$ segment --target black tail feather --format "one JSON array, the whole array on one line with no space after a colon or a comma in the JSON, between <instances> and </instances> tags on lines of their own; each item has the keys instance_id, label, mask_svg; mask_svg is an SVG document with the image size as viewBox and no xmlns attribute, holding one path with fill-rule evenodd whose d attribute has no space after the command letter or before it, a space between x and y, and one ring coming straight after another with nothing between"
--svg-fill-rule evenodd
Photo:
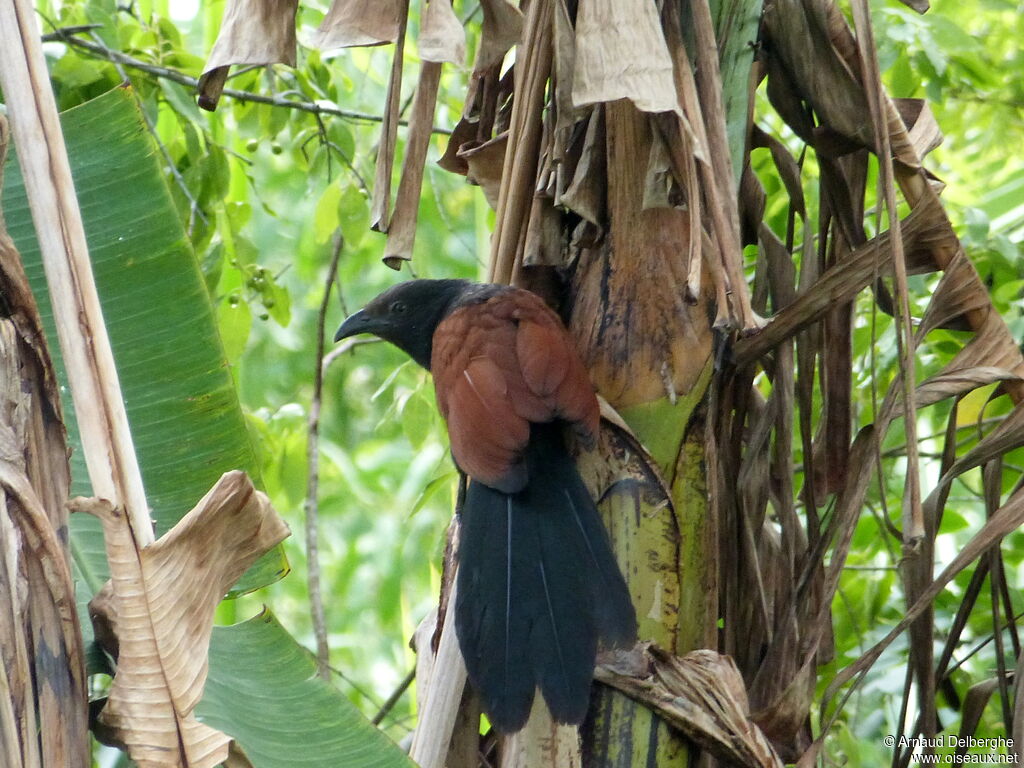
<instances>
[{"instance_id":1,"label":"black tail feather","mask_svg":"<svg viewBox=\"0 0 1024 768\"><path fill-rule=\"evenodd\" d=\"M530 480L524 491L510 495L471 481L463 505L456 615L456 629L472 685L481 693L484 710L499 731L518 731L528 719L535 688L539 687L556 721L580 724L585 717L597 646L618 647L632 643L636 635L636 619L625 582L617 566L595 506L564 447L559 426L535 424L526 456Z\"/></svg>"}]
</instances>

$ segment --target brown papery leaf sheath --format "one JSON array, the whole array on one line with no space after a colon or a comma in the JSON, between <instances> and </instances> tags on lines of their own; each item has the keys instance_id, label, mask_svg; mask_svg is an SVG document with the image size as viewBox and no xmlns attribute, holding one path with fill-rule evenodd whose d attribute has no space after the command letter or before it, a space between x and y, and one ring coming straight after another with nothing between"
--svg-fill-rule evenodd
<instances>
[{"instance_id":1,"label":"brown papery leaf sheath","mask_svg":"<svg viewBox=\"0 0 1024 768\"><path fill-rule=\"evenodd\" d=\"M107 702L98 719L105 739L124 746L141 768L213 768L228 758L230 737L196 721L191 713L201 698L208 670L207 658L214 612L221 598L256 559L289 535L288 527L242 471L227 472L201 502L154 544L139 552L134 545L123 513L103 500L75 499L72 507L97 515L103 525L111 579L89 604L99 637L106 637L108 649L117 659L117 669Z\"/></svg>"},{"instance_id":2,"label":"brown papery leaf sheath","mask_svg":"<svg viewBox=\"0 0 1024 768\"><path fill-rule=\"evenodd\" d=\"M223 88L230 66L234 64L249 64L264 65L279 63L296 66L296 50L295 18L298 0L229 0L218 36L209 56L198 86L200 106L211 111L215 109Z\"/></svg>"}]
</instances>

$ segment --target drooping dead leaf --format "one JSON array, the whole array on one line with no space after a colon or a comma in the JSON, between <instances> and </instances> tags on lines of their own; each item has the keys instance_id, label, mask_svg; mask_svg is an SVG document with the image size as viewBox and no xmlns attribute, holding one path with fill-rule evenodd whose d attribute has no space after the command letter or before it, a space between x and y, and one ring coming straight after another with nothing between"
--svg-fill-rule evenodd
<instances>
[{"instance_id":1,"label":"drooping dead leaf","mask_svg":"<svg viewBox=\"0 0 1024 768\"><path fill-rule=\"evenodd\" d=\"M924 611L931 606L932 602L951 580L981 555L987 549L1024 524L1024 491L1018 490L1007 501L978 531L918 598L914 604L908 608L904 617L885 637L871 648L856 661L843 669L829 685L825 693L825 700L831 699L846 684L872 666L886 648Z\"/></svg>"},{"instance_id":2,"label":"drooping dead leaf","mask_svg":"<svg viewBox=\"0 0 1024 768\"><path fill-rule=\"evenodd\" d=\"M922 99L901 98L892 100L903 122L907 126L909 139L917 156L923 158L942 143L943 134L927 102Z\"/></svg>"},{"instance_id":3,"label":"drooping dead leaf","mask_svg":"<svg viewBox=\"0 0 1024 768\"><path fill-rule=\"evenodd\" d=\"M970 449L956 459L943 475L932 497L936 496L957 477L970 470L983 465L1024 444L1024 404L1018 404L1011 413L999 422L995 429L980 440Z\"/></svg>"},{"instance_id":4,"label":"drooping dead leaf","mask_svg":"<svg viewBox=\"0 0 1024 768\"><path fill-rule=\"evenodd\" d=\"M604 124L604 106L596 106L587 119L585 131L581 132L580 147L572 150L577 162L572 169L566 169L565 189L555 199L556 203L573 211L600 230L607 224L607 202L606 167L607 157Z\"/></svg>"},{"instance_id":5,"label":"drooping dead leaf","mask_svg":"<svg viewBox=\"0 0 1024 768\"><path fill-rule=\"evenodd\" d=\"M993 677L971 686L966 695L962 710L963 716L958 735L960 741L957 745L954 754L960 758L967 753L968 746L974 737L989 700L994 692L999 689L999 678Z\"/></svg>"},{"instance_id":6,"label":"drooping dead leaf","mask_svg":"<svg viewBox=\"0 0 1024 768\"><path fill-rule=\"evenodd\" d=\"M219 601L252 562L288 535L287 525L276 515L265 495L255 490L244 472L226 473L196 506L154 544L140 552L135 548L124 514L103 500L74 500L73 509L97 515L103 526L111 579L91 603L90 612L103 629L96 634L116 638L117 669L106 705L98 718L106 739L125 746L140 768L212 768L227 759L230 737L196 721L191 713L201 697L207 674L207 656L214 612Z\"/></svg>"},{"instance_id":7,"label":"drooping dead leaf","mask_svg":"<svg viewBox=\"0 0 1024 768\"><path fill-rule=\"evenodd\" d=\"M580 4L575 27L575 58L572 74L572 102L577 107L629 98L642 112L680 112L673 79L673 66L655 4L644 0L597 0Z\"/></svg>"},{"instance_id":8,"label":"drooping dead leaf","mask_svg":"<svg viewBox=\"0 0 1024 768\"><path fill-rule=\"evenodd\" d=\"M451 5L451 0L428 0L421 17L421 27L418 42L419 53L422 60L438 63L449 63L460 64L465 60L466 45L465 32Z\"/></svg>"},{"instance_id":9,"label":"drooping dead leaf","mask_svg":"<svg viewBox=\"0 0 1024 768\"><path fill-rule=\"evenodd\" d=\"M477 145L466 145L458 151L457 157L465 163L467 180L480 186L492 210L497 208L501 176L507 144L508 134L504 133L490 141Z\"/></svg>"},{"instance_id":10,"label":"drooping dead leaf","mask_svg":"<svg viewBox=\"0 0 1024 768\"><path fill-rule=\"evenodd\" d=\"M947 398L962 395L996 381L1020 380L1020 375L1002 367L986 365L960 366L955 368L951 366L918 385L916 402L920 408Z\"/></svg>"},{"instance_id":11,"label":"drooping dead leaf","mask_svg":"<svg viewBox=\"0 0 1024 768\"><path fill-rule=\"evenodd\" d=\"M466 175L470 168L463 155L479 149L498 139L494 134L496 117L502 97L500 85L500 71L505 54L522 36L523 14L506 0L485 0L481 4L484 18L472 73L464 104L462 117L454 128L445 152L437 164L450 172ZM484 188L485 194L489 194L487 186L480 179L500 178L500 162L495 174L491 171L468 180L472 183L480 183ZM496 187L493 202L489 202L493 209L497 207Z\"/></svg>"},{"instance_id":12,"label":"drooping dead leaf","mask_svg":"<svg viewBox=\"0 0 1024 768\"><path fill-rule=\"evenodd\" d=\"M804 565L790 573L740 558L740 583L779 578L790 586L775 599L807 589L821 607L816 611L788 613L765 599L776 618L765 640L770 650L738 661L747 679L756 674L750 696L758 695L758 677L771 683L771 674L782 666L796 682L794 664L818 662L828 649L829 610L877 461L877 442L908 404L917 409L999 379L1016 400L1021 400L1021 352L991 304L988 292L964 254L937 195L941 185L921 165L921 160L942 138L932 118L920 104L892 100L870 85L878 80L866 3L855 4L856 37L832 0L786 0L766 6L764 36L769 97L783 118L817 155L822 197L819 231L809 233L799 202L790 191L790 225L778 236L761 225L765 207L752 186L743 187L747 236L757 223L764 261L755 278L755 294L764 305L769 282L792 279L792 267L775 268L799 254L801 269L798 294L792 303L773 301L773 322L755 337L738 340L733 349L737 381L721 396L729 402L719 434L723 445L730 444L742 455L740 487L726 489L724 504L736 506L738 515L765 515L769 508L797 545L780 547ZM945 274L914 337L904 334L901 367L934 328L955 328L976 333L950 363L907 396L898 381L890 383L874 423L849 444L851 359L847 352L852 334L849 318L836 313L867 287L883 312L902 315L902 328L910 330L903 286L891 292L879 278L944 268ZM933 702L927 686L936 675L931 659L931 600L952 573L932 576L932 541L952 478L974 465L995 463L1024 437L1018 412L958 458L955 427L947 429L941 484L898 531L885 517L889 530L909 541L919 536L919 549L907 551L901 567L905 592L912 602L911 646L924 652L914 652L915 688ZM811 413L835 413L837 419L820 420L813 451L803 449L806 522L787 520L790 495L780 478L791 474L777 457L764 472L765 460L755 455L771 444L760 433L759 391L751 386L753 370L771 381L772 393L790 386L782 372L791 365L790 347L795 341L797 353L797 414L804 437L812 432ZM867 147L878 152L883 167L891 154L893 169L879 193L891 211L906 203L913 212L902 221L888 220L888 233L867 242L864 209ZM782 734L802 726L797 698L761 721L778 749L803 746ZM986 526L971 554L954 565L963 570L998 539L998 530ZM875 648L842 676L830 693L875 662ZM994 471L986 467L986 506L997 508L1001 482L988 482ZM927 735L936 722L924 705L918 723L905 732ZM811 765L822 746L822 736L807 747L798 764ZM792 188L793 168L784 157L778 171L788 191ZM831 516L822 520L814 510L837 493ZM744 643L751 631L744 622L742 633L726 632L726 642ZM795 622L801 638L787 651L781 647ZM785 444L787 418L775 426L775 442ZM901 245L906 257L905 268L897 264ZM826 380L811 385L818 370ZM726 477L737 468L729 460ZM835 459L843 473L833 475ZM1014 506L1011 498L998 514ZM824 581L816 574L824 566Z\"/></svg>"},{"instance_id":13,"label":"drooping dead leaf","mask_svg":"<svg viewBox=\"0 0 1024 768\"><path fill-rule=\"evenodd\" d=\"M312 46L322 49L327 49L377 45L394 42L398 39L403 22L402 0L334 0L320 25L310 40Z\"/></svg>"},{"instance_id":14,"label":"drooping dead leaf","mask_svg":"<svg viewBox=\"0 0 1024 768\"><path fill-rule=\"evenodd\" d=\"M474 69L479 72L499 65L509 49L521 39L523 25L523 13L507 0L482 0L481 5L484 18L481 28L481 37Z\"/></svg>"},{"instance_id":15,"label":"drooping dead leaf","mask_svg":"<svg viewBox=\"0 0 1024 768\"><path fill-rule=\"evenodd\" d=\"M445 151L439 159L438 164L441 168L449 172L465 176L468 172L468 164L463 158L459 157L459 153L477 144L478 126L478 121L463 117L456 125L449 137Z\"/></svg>"},{"instance_id":16,"label":"drooping dead leaf","mask_svg":"<svg viewBox=\"0 0 1024 768\"><path fill-rule=\"evenodd\" d=\"M848 302L861 290L870 285L877 275L886 274L891 267L888 262L890 234L886 231L853 251L846 260L824 273L816 284L815 290L806 292L774 316L765 328L753 337L739 339L733 349L738 363L751 361L778 343L820 319L837 302ZM920 205L903 222L902 233L910 273L929 271L934 268L930 250L937 241L956 238L948 226L934 215L942 210L936 198L934 205Z\"/></svg>"},{"instance_id":17,"label":"drooping dead leaf","mask_svg":"<svg viewBox=\"0 0 1024 768\"><path fill-rule=\"evenodd\" d=\"M280 62L294 67L296 59L295 17L299 0L229 0L217 38L198 84L199 104L202 108L212 111L216 109L230 66L236 64L266 65Z\"/></svg>"},{"instance_id":18,"label":"drooping dead leaf","mask_svg":"<svg viewBox=\"0 0 1024 768\"><path fill-rule=\"evenodd\" d=\"M549 197L539 195L534 198L524 246L524 265L558 267L563 263L563 249L562 212L555 207Z\"/></svg>"},{"instance_id":19,"label":"drooping dead leaf","mask_svg":"<svg viewBox=\"0 0 1024 768\"><path fill-rule=\"evenodd\" d=\"M950 396L958 395L996 381L1017 382L1024 376L1024 368L1020 348L991 304L986 292L979 290L980 282L972 264L961 249L956 257L947 266L921 321L918 336L923 339L926 335L937 328L964 328L967 315L984 318L972 337L943 369L918 386L919 404L923 407Z\"/></svg>"}]
</instances>

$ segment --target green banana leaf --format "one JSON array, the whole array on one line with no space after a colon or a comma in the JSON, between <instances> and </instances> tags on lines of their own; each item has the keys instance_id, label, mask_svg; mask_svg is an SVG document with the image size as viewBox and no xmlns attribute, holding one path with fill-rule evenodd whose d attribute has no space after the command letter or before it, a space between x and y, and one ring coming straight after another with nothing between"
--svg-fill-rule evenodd
<instances>
[{"instance_id":1,"label":"green banana leaf","mask_svg":"<svg viewBox=\"0 0 1024 768\"><path fill-rule=\"evenodd\" d=\"M212 303L162 174L156 149L130 90L121 87L63 114L62 122L97 283L137 453L158 536L174 525L227 470L243 469L260 485L254 451L217 329ZM277 622L265 617L232 627L216 629L211 649L209 683L201 710L206 720L235 736L258 768L282 765L410 765L406 757L333 688L311 677L309 658ZM72 455L73 494L91 495L66 376L54 330L49 296L14 148L5 170L2 202L7 228L21 254L41 312L60 381ZM71 550L85 638L91 641L91 628L84 612L85 603L108 578L102 533L94 517L74 514L71 521ZM262 586L288 573L280 546L259 560L235 587L239 593ZM90 642L90 669L99 669L103 661ZM306 732L312 723L317 724L317 735ZM257 727L263 721L280 727Z\"/></svg>"},{"instance_id":2,"label":"green banana leaf","mask_svg":"<svg viewBox=\"0 0 1024 768\"><path fill-rule=\"evenodd\" d=\"M414 764L400 749L362 716L351 702L334 687L317 678L315 664L309 653L294 641L268 610L242 624L215 628L211 642L210 670L204 697L196 712L198 719L234 737L256 768L310 768L350 766L357 768L413 768ZM241 673L246 666L260 671L258 675Z\"/></svg>"},{"instance_id":3,"label":"green banana leaf","mask_svg":"<svg viewBox=\"0 0 1024 768\"><path fill-rule=\"evenodd\" d=\"M119 88L63 114L62 122L108 333L112 344L132 434L158 536L167 531L204 495L224 471L241 468L260 484L253 449L215 323L214 312L191 247L181 225L158 164L156 148L129 89ZM48 292L14 146L4 178L3 204L8 230L22 256L43 319L62 390L62 403L72 449L72 494L91 495L73 407L53 324ZM101 530L93 517L72 516L72 553L76 574L90 597L108 577ZM237 591L247 591L274 581L288 571L281 547L261 559L241 580Z\"/></svg>"}]
</instances>

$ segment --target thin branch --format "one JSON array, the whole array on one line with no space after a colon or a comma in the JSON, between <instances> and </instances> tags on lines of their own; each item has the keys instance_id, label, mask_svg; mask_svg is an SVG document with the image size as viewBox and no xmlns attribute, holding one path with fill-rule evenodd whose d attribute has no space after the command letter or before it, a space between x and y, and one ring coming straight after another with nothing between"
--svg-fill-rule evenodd
<instances>
[{"instance_id":1,"label":"thin branch","mask_svg":"<svg viewBox=\"0 0 1024 768\"><path fill-rule=\"evenodd\" d=\"M164 79L192 88L197 88L198 79L177 70L141 61L123 53L78 37L64 29L59 28L41 37L44 42L62 42L88 52L97 57ZM277 96L269 96L247 91L225 88L222 94L239 101L258 103L274 107L292 109L317 115L331 115L348 120L379 123L383 121L383 116L357 111L341 109L325 100L312 101L297 101ZM451 135L451 129L433 126L432 134ZM76 32L82 27L67 28ZM399 121L400 125L406 126L408 121Z\"/></svg>"},{"instance_id":2,"label":"thin branch","mask_svg":"<svg viewBox=\"0 0 1024 768\"><path fill-rule=\"evenodd\" d=\"M379 725L401 698L414 680L416 671L414 666L406 675L382 705L371 721L375 725Z\"/></svg>"},{"instance_id":3,"label":"thin branch","mask_svg":"<svg viewBox=\"0 0 1024 768\"><path fill-rule=\"evenodd\" d=\"M379 343L381 340L375 337L357 337L347 339L336 347L323 358L322 369L325 372L335 360L341 356L349 352L357 346L368 344Z\"/></svg>"},{"instance_id":4,"label":"thin branch","mask_svg":"<svg viewBox=\"0 0 1024 768\"><path fill-rule=\"evenodd\" d=\"M321 115L316 115L315 119L317 123L317 132L304 141L300 148L305 158L310 159L306 152L306 146L314 139L319 139L320 145L327 149L328 173L328 180L331 176L330 163L331 151L337 153L343 163L353 175L361 191L369 197L370 191L365 180L355 166L351 158L336 144L329 140L326 127Z\"/></svg>"},{"instance_id":5,"label":"thin branch","mask_svg":"<svg viewBox=\"0 0 1024 768\"><path fill-rule=\"evenodd\" d=\"M324 290L317 321L316 362L314 377L314 389L308 419L307 453L308 471L305 517L307 560L307 576L312 620L317 648L317 665L318 675L325 680L330 681L329 647L321 587L318 535L319 429L322 400L325 343L324 338L326 317L330 302L330 296L344 245L344 238L338 233L333 254L324 283Z\"/></svg>"},{"instance_id":6,"label":"thin branch","mask_svg":"<svg viewBox=\"0 0 1024 768\"><path fill-rule=\"evenodd\" d=\"M952 664L943 676L943 679L948 679L968 661L987 646L994 641L994 634L988 634L987 636L967 652L965 656ZM1024 618L1024 610L1013 616L1013 621L1017 621ZM1004 625L1000 630L1005 632L1008 627Z\"/></svg>"},{"instance_id":7,"label":"thin branch","mask_svg":"<svg viewBox=\"0 0 1024 768\"><path fill-rule=\"evenodd\" d=\"M259 64L252 64L236 68L235 71L229 74L226 80L231 80L252 71L260 69L266 65Z\"/></svg>"}]
</instances>

